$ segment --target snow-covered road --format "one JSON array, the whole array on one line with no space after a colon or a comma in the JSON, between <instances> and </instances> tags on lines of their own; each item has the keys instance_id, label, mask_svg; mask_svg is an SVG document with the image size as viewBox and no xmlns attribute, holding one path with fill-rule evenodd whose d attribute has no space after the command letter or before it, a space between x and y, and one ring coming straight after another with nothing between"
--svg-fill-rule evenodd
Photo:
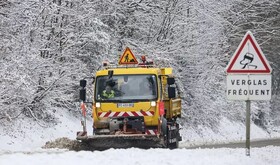
<instances>
[{"instance_id":1,"label":"snow-covered road","mask_svg":"<svg viewBox=\"0 0 280 165\"><path fill-rule=\"evenodd\" d=\"M101 164L105 165L110 164L117 164L124 165L139 164L169 165L205 164L209 165L211 164L220 165L228 164L237 165L263 165L265 164L280 165L280 147L276 147L268 146L270 147L258 148L251 148L251 157L245 156L245 149L230 149L226 148L216 149L178 149L174 150L164 149L152 149L146 150L134 148L128 149L111 149L104 151L96 151L92 152L86 151L82 151L78 152L62 150L43 150L19 152L0 152L0 165L22 165L26 164L31 165L53 165L57 164L62 165L73 165L82 164L86 165L91 164Z\"/></svg>"},{"instance_id":2,"label":"snow-covered road","mask_svg":"<svg viewBox=\"0 0 280 165\"><path fill-rule=\"evenodd\" d=\"M245 148L246 141L234 141L236 142L232 142L216 143L211 144L193 145L188 145L186 142L184 145L184 143L180 145L180 148L194 149L199 148ZM258 139L250 140L250 147L256 147L261 148L259 147L274 146L280 146L280 138L269 138L265 139Z\"/></svg>"}]
</instances>

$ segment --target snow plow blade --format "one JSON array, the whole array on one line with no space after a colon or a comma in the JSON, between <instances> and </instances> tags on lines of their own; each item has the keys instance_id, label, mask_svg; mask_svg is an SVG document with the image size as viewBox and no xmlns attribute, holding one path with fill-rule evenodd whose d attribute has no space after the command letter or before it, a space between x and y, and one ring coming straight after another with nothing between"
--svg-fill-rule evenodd
<instances>
[{"instance_id":1,"label":"snow plow blade","mask_svg":"<svg viewBox=\"0 0 280 165\"><path fill-rule=\"evenodd\" d=\"M163 148L164 144L162 138L161 138L156 135L135 134L123 134L119 135L102 135L82 136L77 136L77 140L80 140L83 144L83 145L88 147L88 150L103 150L111 148L129 148L134 147L146 149L151 148Z\"/></svg>"}]
</instances>

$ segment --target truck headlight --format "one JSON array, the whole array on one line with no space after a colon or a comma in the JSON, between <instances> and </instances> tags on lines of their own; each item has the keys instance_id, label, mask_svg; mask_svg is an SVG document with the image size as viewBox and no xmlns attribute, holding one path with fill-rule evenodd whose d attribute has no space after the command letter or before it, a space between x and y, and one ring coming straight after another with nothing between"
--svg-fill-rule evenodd
<instances>
[{"instance_id":1,"label":"truck headlight","mask_svg":"<svg viewBox=\"0 0 280 165\"><path fill-rule=\"evenodd\" d=\"M101 107L101 103L100 102L96 102L95 104L96 108L100 108Z\"/></svg>"},{"instance_id":2,"label":"truck headlight","mask_svg":"<svg viewBox=\"0 0 280 165\"><path fill-rule=\"evenodd\" d=\"M152 107L156 106L156 102L154 101L152 101L151 104Z\"/></svg>"}]
</instances>

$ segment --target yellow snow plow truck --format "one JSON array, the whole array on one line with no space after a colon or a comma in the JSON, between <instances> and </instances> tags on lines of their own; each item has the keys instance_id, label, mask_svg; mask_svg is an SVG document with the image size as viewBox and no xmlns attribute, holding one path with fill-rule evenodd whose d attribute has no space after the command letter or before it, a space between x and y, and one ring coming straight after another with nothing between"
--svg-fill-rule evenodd
<instances>
[{"instance_id":1,"label":"yellow snow plow truck","mask_svg":"<svg viewBox=\"0 0 280 165\"><path fill-rule=\"evenodd\" d=\"M128 47L119 60L119 64L114 66L104 62L102 70L97 71L94 80L94 93L92 105L93 131L93 135L88 135L86 127L86 109L85 104L90 102L86 102L86 80L81 80L80 83L81 88L80 93L81 106L83 117L82 123L83 131L77 132L77 140L93 148L117 148L138 147L142 148L161 147L173 149L178 147L178 142L182 140L179 131L179 125L176 118L181 117L181 100L174 77L172 73L172 68L160 68L154 67L153 62L147 62L145 56L141 56L141 63L139 63Z\"/></svg>"}]
</instances>

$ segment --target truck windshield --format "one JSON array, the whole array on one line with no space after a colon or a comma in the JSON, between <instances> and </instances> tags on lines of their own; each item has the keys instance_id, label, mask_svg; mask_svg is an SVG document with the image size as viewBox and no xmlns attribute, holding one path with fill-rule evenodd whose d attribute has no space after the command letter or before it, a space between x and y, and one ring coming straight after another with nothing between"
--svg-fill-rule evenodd
<instances>
[{"instance_id":1,"label":"truck windshield","mask_svg":"<svg viewBox=\"0 0 280 165\"><path fill-rule=\"evenodd\" d=\"M108 76L99 76L96 78L95 95L95 100L100 102L105 101L116 102L139 101L156 100L157 98L157 85L156 76L154 75L113 75L111 79L110 77L110 80Z\"/></svg>"}]
</instances>

